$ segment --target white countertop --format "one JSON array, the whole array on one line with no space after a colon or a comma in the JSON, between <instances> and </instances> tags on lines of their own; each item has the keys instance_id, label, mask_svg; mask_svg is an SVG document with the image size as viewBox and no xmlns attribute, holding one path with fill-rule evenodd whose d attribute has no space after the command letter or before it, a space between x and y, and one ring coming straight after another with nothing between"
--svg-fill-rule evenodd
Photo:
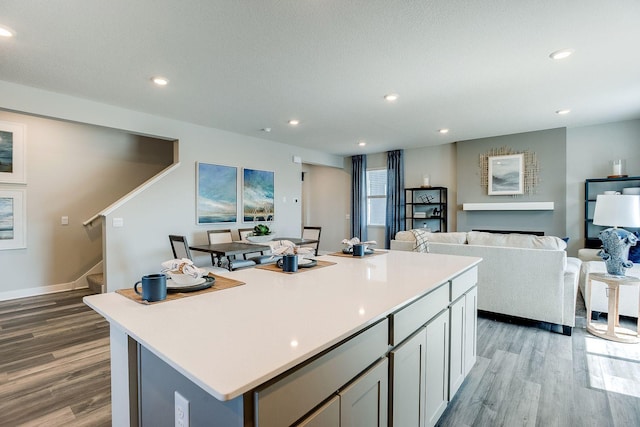
<instances>
[{"instance_id":1,"label":"white countertop","mask_svg":"<svg viewBox=\"0 0 640 427\"><path fill-rule=\"evenodd\" d=\"M395 251L364 258L325 256L317 258L338 264L295 274L287 274L254 268L224 273L228 277L243 281L247 285L151 305L141 305L114 292L84 297L85 303L203 389L219 400L233 399L339 342L366 326L372 324L479 262L479 258Z\"/></svg>"}]
</instances>

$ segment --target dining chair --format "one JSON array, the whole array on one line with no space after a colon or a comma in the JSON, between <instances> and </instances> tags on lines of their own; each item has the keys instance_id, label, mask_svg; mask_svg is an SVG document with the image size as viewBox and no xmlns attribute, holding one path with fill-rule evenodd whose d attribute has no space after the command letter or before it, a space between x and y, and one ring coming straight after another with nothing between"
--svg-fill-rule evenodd
<instances>
[{"instance_id":1,"label":"dining chair","mask_svg":"<svg viewBox=\"0 0 640 427\"><path fill-rule=\"evenodd\" d=\"M257 252L245 253L244 255L244 259L254 261L257 265L275 263L280 257L269 254L265 254L265 251L255 251ZM253 233L253 228L247 228L243 229L238 229L240 240L245 241L247 240L247 235Z\"/></svg>"},{"instance_id":2,"label":"dining chair","mask_svg":"<svg viewBox=\"0 0 640 427\"><path fill-rule=\"evenodd\" d=\"M302 239L310 239L317 240L317 242L312 244L301 245L301 247L308 247L314 249L314 255L318 255L321 231L321 227L313 226L303 226Z\"/></svg>"},{"instance_id":3,"label":"dining chair","mask_svg":"<svg viewBox=\"0 0 640 427\"><path fill-rule=\"evenodd\" d=\"M180 235L169 235L169 239L173 253L174 259L180 259L185 258L191 260L193 263L193 260L189 246L186 236ZM214 266L212 267L198 267L200 268L208 273L212 273L218 271L225 271L222 269Z\"/></svg>"},{"instance_id":4,"label":"dining chair","mask_svg":"<svg viewBox=\"0 0 640 427\"><path fill-rule=\"evenodd\" d=\"M238 229L238 233L240 238L240 240L245 241L248 239L246 237L253 232L253 228L244 228L242 229Z\"/></svg>"},{"instance_id":5,"label":"dining chair","mask_svg":"<svg viewBox=\"0 0 640 427\"><path fill-rule=\"evenodd\" d=\"M209 244L224 243L229 243L233 241L232 237L232 233L230 229L222 229L218 230L207 230L208 240ZM216 258L215 254L211 253L211 257L212 265L216 266Z\"/></svg>"}]
</instances>

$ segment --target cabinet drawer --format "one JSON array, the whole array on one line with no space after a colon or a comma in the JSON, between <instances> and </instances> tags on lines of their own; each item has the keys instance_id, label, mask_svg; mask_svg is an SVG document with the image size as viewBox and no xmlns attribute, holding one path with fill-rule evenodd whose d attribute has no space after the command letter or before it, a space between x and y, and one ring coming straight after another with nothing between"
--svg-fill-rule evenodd
<instances>
[{"instance_id":1,"label":"cabinet drawer","mask_svg":"<svg viewBox=\"0 0 640 427\"><path fill-rule=\"evenodd\" d=\"M290 425L312 409L317 405L350 381L381 357L385 355L388 349L388 320L385 319L318 358L299 368L295 368L292 372L275 382L257 390L254 395L255 401L255 419L257 427L265 427Z\"/></svg>"},{"instance_id":2,"label":"cabinet drawer","mask_svg":"<svg viewBox=\"0 0 640 427\"><path fill-rule=\"evenodd\" d=\"M474 286L477 282L477 267L474 267L451 280L451 302L456 300Z\"/></svg>"},{"instance_id":3,"label":"cabinet drawer","mask_svg":"<svg viewBox=\"0 0 640 427\"><path fill-rule=\"evenodd\" d=\"M441 311L447 308L449 301L449 285L445 284L391 315L392 321L392 328L390 340L391 344L395 346L411 335L422 326Z\"/></svg>"}]
</instances>

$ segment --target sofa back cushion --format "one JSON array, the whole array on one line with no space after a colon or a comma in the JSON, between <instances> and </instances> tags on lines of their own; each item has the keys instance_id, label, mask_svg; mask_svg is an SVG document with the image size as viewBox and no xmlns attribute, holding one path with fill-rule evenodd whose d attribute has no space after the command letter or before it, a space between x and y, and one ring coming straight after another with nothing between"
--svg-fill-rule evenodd
<instances>
[{"instance_id":1,"label":"sofa back cushion","mask_svg":"<svg viewBox=\"0 0 640 427\"><path fill-rule=\"evenodd\" d=\"M507 234L479 232L472 231L467 233L467 240L469 245L496 246L535 249L564 250L567 246L566 242L559 238L554 236L539 236L513 233Z\"/></svg>"}]
</instances>

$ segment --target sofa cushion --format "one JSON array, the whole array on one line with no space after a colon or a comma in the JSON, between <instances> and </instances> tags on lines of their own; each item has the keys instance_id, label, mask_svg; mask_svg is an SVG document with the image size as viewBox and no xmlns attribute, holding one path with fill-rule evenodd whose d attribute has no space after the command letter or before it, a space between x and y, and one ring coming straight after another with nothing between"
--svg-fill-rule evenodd
<instances>
[{"instance_id":1,"label":"sofa cushion","mask_svg":"<svg viewBox=\"0 0 640 427\"><path fill-rule=\"evenodd\" d=\"M566 242L559 238L554 236L541 236L513 233L508 234L479 232L472 231L467 233L467 240L469 245L494 246L511 247L533 249L539 249L562 250L566 249Z\"/></svg>"},{"instance_id":2,"label":"sofa cushion","mask_svg":"<svg viewBox=\"0 0 640 427\"><path fill-rule=\"evenodd\" d=\"M467 232L433 232L423 231L423 229L415 229L417 230L401 231L396 233L395 240L406 241L415 241L414 231L420 231L420 234L424 236L429 242L460 244L467 244Z\"/></svg>"}]
</instances>

